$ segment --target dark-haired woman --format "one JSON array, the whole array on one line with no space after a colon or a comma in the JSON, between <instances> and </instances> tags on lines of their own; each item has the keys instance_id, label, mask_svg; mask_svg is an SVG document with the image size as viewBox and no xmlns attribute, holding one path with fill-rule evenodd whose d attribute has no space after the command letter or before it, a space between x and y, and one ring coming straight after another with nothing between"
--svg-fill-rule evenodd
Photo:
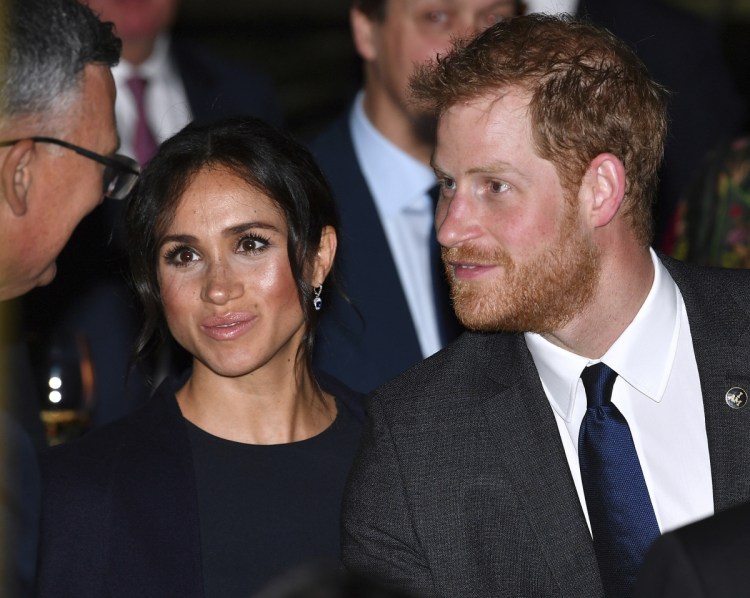
<instances>
[{"instance_id":1,"label":"dark-haired woman","mask_svg":"<svg viewBox=\"0 0 750 598\"><path fill-rule=\"evenodd\" d=\"M290 138L257 120L234 120L207 127L189 126L164 144L143 175L127 211L132 274L144 308L145 323L137 349L141 355L153 349L166 331L192 355L192 368L181 377L167 378L146 406L132 416L49 452L43 464L44 489L39 585L40 596L111 596L248 597L273 577L299 564L338 558L338 512L344 481L358 441L363 414L359 399L333 380L316 379L310 367L310 352L322 287L332 267L336 248L336 216L329 189L309 153Z\"/></svg>"}]
</instances>

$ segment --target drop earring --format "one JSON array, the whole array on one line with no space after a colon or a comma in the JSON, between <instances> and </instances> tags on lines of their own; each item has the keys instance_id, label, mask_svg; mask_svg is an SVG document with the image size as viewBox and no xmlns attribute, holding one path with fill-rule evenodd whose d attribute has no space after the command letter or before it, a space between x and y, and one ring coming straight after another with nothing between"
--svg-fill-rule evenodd
<instances>
[{"instance_id":1,"label":"drop earring","mask_svg":"<svg viewBox=\"0 0 750 598\"><path fill-rule=\"evenodd\" d=\"M320 311L322 307L322 300L321 296L323 289L323 285L321 284L313 289L315 295L312 301L315 310Z\"/></svg>"}]
</instances>

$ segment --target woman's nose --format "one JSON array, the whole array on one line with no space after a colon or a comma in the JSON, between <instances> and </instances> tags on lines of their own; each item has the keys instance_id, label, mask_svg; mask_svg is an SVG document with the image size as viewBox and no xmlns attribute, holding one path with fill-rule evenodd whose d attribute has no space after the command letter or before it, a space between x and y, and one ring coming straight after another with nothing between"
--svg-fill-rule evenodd
<instances>
[{"instance_id":1,"label":"woman's nose","mask_svg":"<svg viewBox=\"0 0 750 598\"><path fill-rule=\"evenodd\" d=\"M243 285L241 279L233 273L230 267L223 263L210 265L202 291L202 300L210 302L219 305L223 305L243 294Z\"/></svg>"}]
</instances>

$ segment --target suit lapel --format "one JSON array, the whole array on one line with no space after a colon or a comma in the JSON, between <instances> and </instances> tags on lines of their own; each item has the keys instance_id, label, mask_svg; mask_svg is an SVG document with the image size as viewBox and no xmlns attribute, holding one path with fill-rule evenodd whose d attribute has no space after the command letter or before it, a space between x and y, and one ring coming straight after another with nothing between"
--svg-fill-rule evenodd
<instances>
[{"instance_id":1,"label":"suit lapel","mask_svg":"<svg viewBox=\"0 0 750 598\"><path fill-rule=\"evenodd\" d=\"M747 348L750 344L750 317L740 301L747 301L746 282L741 285L732 272L723 273L688 267L673 260L662 258L682 293L686 307L701 385L711 466L715 510L720 511L738 503L750 500L750 460L742 456L750 435L750 404L741 409L731 409L726 402L726 392L736 386L750 392L750 371Z\"/></svg>"},{"instance_id":2,"label":"suit lapel","mask_svg":"<svg viewBox=\"0 0 750 598\"><path fill-rule=\"evenodd\" d=\"M482 406L487 433L496 452L496 462L501 463L514 488L527 516L528 522L538 541L539 548L563 594L571 596L600 596L602 591L593 545L572 478L553 413L542 387L539 377L522 336L517 334L517 348L505 354L516 356L505 372L497 372L496 381L497 393ZM502 388L501 380L512 381L506 388Z\"/></svg>"},{"instance_id":3,"label":"suit lapel","mask_svg":"<svg viewBox=\"0 0 750 598\"><path fill-rule=\"evenodd\" d=\"M355 304L362 305L363 314L375 313L387 305L389 317L395 319L400 330L410 332L415 339L416 334L394 260L372 196L356 160L356 155L351 139L351 134L347 126L345 133L346 142L339 157L344 163L339 165L341 176L347 179L341 186L353 191L337 201L341 216L344 253L341 257L345 288L351 292ZM373 272L377 277L377 283L373 285ZM392 339L388 343L392 350Z\"/></svg>"}]
</instances>

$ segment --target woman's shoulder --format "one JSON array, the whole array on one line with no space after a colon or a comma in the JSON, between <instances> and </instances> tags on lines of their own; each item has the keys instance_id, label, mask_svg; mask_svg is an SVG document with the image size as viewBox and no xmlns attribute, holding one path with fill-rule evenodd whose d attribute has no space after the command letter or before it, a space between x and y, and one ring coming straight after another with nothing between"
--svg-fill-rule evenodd
<instances>
[{"instance_id":1,"label":"woman's shoulder","mask_svg":"<svg viewBox=\"0 0 750 598\"><path fill-rule=\"evenodd\" d=\"M63 475L73 473L77 475L94 474L99 468L108 464L118 455L136 450L146 451L155 437L166 430L173 429L180 420L179 409L174 396L176 385L174 379L165 381L146 402L133 413L88 432L79 438L43 451L40 458L43 475L48 477L51 471L57 472Z\"/></svg>"}]
</instances>

